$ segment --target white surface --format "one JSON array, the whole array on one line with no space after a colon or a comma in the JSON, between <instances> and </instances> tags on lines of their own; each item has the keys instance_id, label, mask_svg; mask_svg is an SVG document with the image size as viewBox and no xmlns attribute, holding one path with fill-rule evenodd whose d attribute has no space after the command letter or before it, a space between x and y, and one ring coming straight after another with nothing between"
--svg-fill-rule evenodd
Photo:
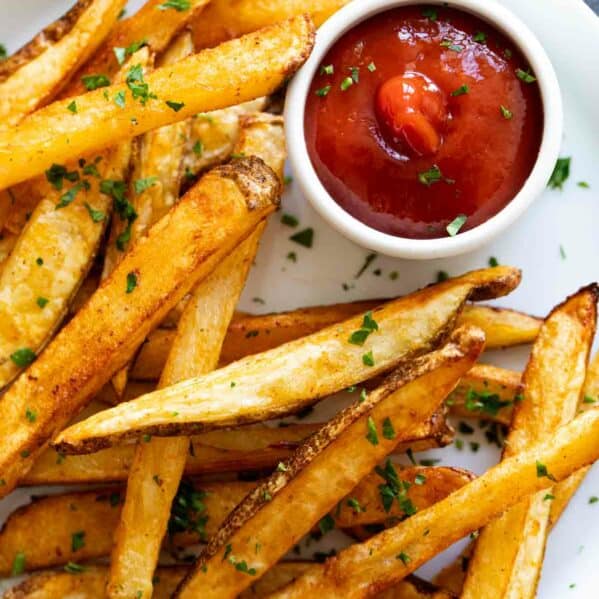
<instances>
[{"instance_id":1,"label":"white surface","mask_svg":"<svg viewBox=\"0 0 599 599\"><path fill-rule=\"evenodd\" d=\"M314 248L308 250L287 240L294 231L272 219L243 299L242 308L255 311L271 311L313 304L401 294L433 281L439 269L453 274L487 265L489 256L496 256L501 263L517 265L524 270L524 282L514 294L498 303L542 315L566 296L585 284L599 279L599 176L596 163L599 152L599 19L578 0L503 0L504 4L513 10L537 35L553 62L563 91L565 114L565 134L561 156L572 156L572 171L563 191L547 191L510 230L486 248L460 258L421 262L410 262L379 257L359 280L353 280L367 252L343 238L327 226L301 197L292 184L284 200L283 210L298 215L301 227L313 226L315 230ZM599 504L588 505L588 497L599 494L599 467L595 467L550 537L538 597L542 599L589 599L599 596L599 574L596 564L599 557ZM1 2L0 41L13 50L70 5L70 0ZM439 452L444 464L468 467L479 473L494 462L498 454L483 441L478 454L447 448ZM526 350L495 352L486 360L499 365L520 368L526 358ZM19 504L27 501L28 493L20 491L0 503L0 522ZM592 187L588 190L577 188L576 181L586 180ZM297 264L285 259L289 251L297 252ZM390 281L387 274L395 270L401 274L398 280ZM428 575L439 563L439 559L422 570ZM560 243L566 252L566 260L560 258ZM342 289L343 282L354 286L348 292ZM380 278L372 274L376 268L383 270ZM251 301L257 297L264 299L265 305Z\"/></svg>"},{"instance_id":2,"label":"white surface","mask_svg":"<svg viewBox=\"0 0 599 599\"><path fill-rule=\"evenodd\" d=\"M285 122L288 141L290 163L296 171L300 188L322 218L335 229L362 246L392 257L418 259L447 258L478 250L512 226L542 192L553 170L559 152L563 130L563 113L559 85L553 68L543 47L530 29L512 12L494 0L453 0L452 7L471 13L506 35L523 53L538 81L545 118L545 123L537 160L523 186L508 204L496 215L474 228L453 237L447 236L436 239L412 239L393 236L370 227L345 211L326 190L312 166L304 136L304 122L306 98L313 79L321 65L324 57L336 40L359 23L391 8L414 4L413 0L360 0L347 5L327 21L318 32L314 49L306 64L294 78L289 88L285 110ZM444 4L438 0L432 4Z\"/></svg>"}]
</instances>

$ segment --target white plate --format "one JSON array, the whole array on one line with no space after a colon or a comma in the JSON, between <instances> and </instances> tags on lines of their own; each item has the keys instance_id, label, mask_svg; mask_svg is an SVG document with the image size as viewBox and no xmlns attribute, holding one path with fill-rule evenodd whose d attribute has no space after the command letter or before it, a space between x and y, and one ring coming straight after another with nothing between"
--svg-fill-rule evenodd
<instances>
[{"instance_id":1,"label":"white plate","mask_svg":"<svg viewBox=\"0 0 599 599\"><path fill-rule=\"evenodd\" d=\"M315 229L314 248L306 249L289 241L290 229L280 224L277 217L272 218L242 301L242 309L257 311L283 310L300 306L403 294L434 280L439 269L454 274L486 265L490 256L496 256L500 262L521 267L525 273L523 283L516 292L497 303L541 315L583 285L599 279L599 175L596 170L599 153L599 19L579 0L502 0L536 33L555 66L563 92L565 108L565 136L561 156L572 156L571 176L562 191L547 191L509 232L484 250L459 258L428 262L409 262L379 257L358 280L353 277L364 262L366 252L338 235L322 222L291 185L283 201L284 210L299 216L302 227L311 226ZM594 467L550 537L538 597L542 599L574 598L585 599L598 596L599 573L596 564L599 553L599 504L589 505L589 496L599 495L599 467ZM37 0L1 3L0 40L12 51L70 6L71 0L44 2ZM480 473L496 461L498 455L483 439L481 450L476 454L451 448L430 453L442 458L444 464L466 467ZM511 350L484 357L489 361L506 367L523 368L528 351ZM18 491L0 503L0 523L18 505L27 501L30 492ZM420 573L429 577L457 551L453 548L423 568ZM297 253L297 264L285 258L291 250ZM577 188L577 181L588 181L590 189ZM392 282L387 275L398 270L400 278ZM131 3L132 10L142 4L140 0ZM343 282L352 286L347 292L342 289ZM373 275L374 269L382 269L382 276ZM254 298L262 298L265 303L254 302ZM567 256L562 259L560 246Z\"/></svg>"}]
</instances>

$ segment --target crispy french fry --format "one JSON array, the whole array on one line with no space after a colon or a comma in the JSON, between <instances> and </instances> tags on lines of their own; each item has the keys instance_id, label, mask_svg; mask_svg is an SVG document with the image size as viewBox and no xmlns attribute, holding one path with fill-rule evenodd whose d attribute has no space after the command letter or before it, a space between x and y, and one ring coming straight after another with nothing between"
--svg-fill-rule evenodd
<instances>
[{"instance_id":1,"label":"crispy french fry","mask_svg":"<svg viewBox=\"0 0 599 599\"><path fill-rule=\"evenodd\" d=\"M429 351L441 342L452 329L463 304L469 298L475 300L506 293L518 284L520 276L518 270L508 267L498 267L470 273L425 289L377 308L372 314L379 326L361 345L349 342L350 336L365 325L362 318L354 318L255 356L250 356L212 373L160 390L106 411L62 432L55 443L63 453L82 453L96 451L124 438L138 437L143 434L177 435L259 421L295 412L325 396L389 370L403 359ZM373 361L363 358L372 352Z\"/></svg>"},{"instance_id":2,"label":"crispy french fry","mask_svg":"<svg viewBox=\"0 0 599 599\"><path fill-rule=\"evenodd\" d=\"M461 377L474 363L484 347L484 334L477 328L460 328L454 332L447 345L439 350L413 360L407 360L378 387L364 399L343 410L299 448L291 458L277 469L273 475L248 495L227 518L219 530L211 539L193 569L177 589L176 597L235 597L252 583L252 576L260 576L271 567L370 472L400 441L404 441L414 424L429 419ZM408 516L415 512L410 501L402 502L406 492L390 460L381 473L392 495L382 499L388 511L396 496L403 515ZM259 552L254 551L257 544L261 547ZM237 567L244 562L245 568Z\"/></svg>"},{"instance_id":3,"label":"crispy french fry","mask_svg":"<svg viewBox=\"0 0 599 599\"><path fill-rule=\"evenodd\" d=\"M221 366L251 355L259 353L316 332L326 327L380 306L385 300L370 300L360 302L303 308L287 312L255 316L246 314L236 315L228 331L221 355ZM501 323L507 321L515 322L510 339L512 344L534 341L538 327L541 321L531 316L510 310L469 305L465 311L458 319L459 324L474 323L486 333L486 349L492 349L509 345ZM140 380L158 380L175 333L170 329L157 329L151 333L139 352L131 372L132 378Z\"/></svg>"},{"instance_id":4,"label":"crispy french fry","mask_svg":"<svg viewBox=\"0 0 599 599\"><path fill-rule=\"evenodd\" d=\"M103 596L109 569L101 566L90 566L80 573L71 573L51 571L43 572L34 575L2 595L4 599L54 599L58 597L73 599L96 599ZM247 591L240 595L240 599L259 599L283 587L299 576L310 567L310 562L281 562L268 572ZM455 596L415 577L410 576L391 589L376 597L378 599L455 599ZM153 595L153 599L170 599L174 590L187 571L187 567L175 566L173 567L162 567L157 570Z\"/></svg>"},{"instance_id":5,"label":"crispy french fry","mask_svg":"<svg viewBox=\"0 0 599 599\"><path fill-rule=\"evenodd\" d=\"M17 380L3 397L3 417L0 423L0 435L4 441L0 449L0 476L6 484L0 488L0 495L7 494L31 467L45 445L115 372L131 358L131 353L146 335L191 288L210 273L220 261L274 209L279 200L280 184L273 172L258 158L247 158L212 170L135 246L76 316L63 328L40 357ZM34 423L26 417L27 409L36 414ZM211 196L219 199L217 210L209 200Z\"/></svg>"},{"instance_id":6,"label":"crispy french fry","mask_svg":"<svg viewBox=\"0 0 599 599\"><path fill-rule=\"evenodd\" d=\"M304 62L312 48L314 36L313 23L306 17L298 17L190 57L173 66L159 68L145 78L147 88L142 85L137 74L132 71L129 84L136 91L137 99L127 85L116 85L96 90L75 98L58 101L25 118L16 127L0 132L0 189L40 174L53 163L60 163L160 127L183 120L197 113L223 108L272 93ZM74 100L77 105L77 114L68 113L67 107ZM106 101L106 95L111 99L125 96L125 105L121 107L122 102ZM156 99L148 96L160 94Z\"/></svg>"},{"instance_id":7,"label":"crispy french fry","mask_svg":"<svg viewBox=\"0 0 599 599\"><path fill-rule=\"evenodd\" d=\"M400 524L373 537L369 541L351 546L321 565L314 565L292 584L281 591L269 595L270 599L292 599L316 596L324 598L343 597L352 599L366 597L391 586L456 541L484 525L499 514L528 496L554 484L551 479L537 475L537 463L544 464L551 475L558 481L563 480L575 471L592 463L599 458L599 446L595 443L599 430L599 410L594 409L580 415L540 443L536 443L517 455L507 458L478 478L431 507L415 514Z\"/></svg>"},{"instance_id":8,"label":"crispy french fry","mask_svg":"<svg viewBox=\"0 0 599 599\"><path fill-rule=\"evenodd\" d=\"M17 236L9 233L2 233L0 236L0 276L7 260L15 245L17 240Z\"/></svg>"},{"instance_id":9,"label":"crispy french fry","mask_svg":"<svg viewBox=\"0 0 599 599\"><path fill-rule=\"evenodd\" d=\"M519 397L521 373L483 364L477 364L464 376L456 388L447 399L446 403L453 415L465 417L476 417L509 425L511 421L513 404Z\"/></svg>"},{"instance_id":10,"label":"crispy french fry","mask_svg":"<svg viewBox=\"0 0 599 599\"><path fill-rule=\"evenodd\" d=\"M321 25L324 21L345 4L348 0L213 0L200 16L192 21L192 28L194 39L194 43L197 49L212 47L225 41L276 23L282 20L303 14L310 14L317 26Z\"/></svg>"},{"instance_id":11,"label":"crispy french fry","mask_svg":"<svg viewBox=\"0 0 599 599\"><path fill-rule=\"evenodd\" d=\"M164 10L160 8L165 0L147 0L144 4L135 14L130 17L118 22L111 31L110 35L93 56L79 71L72 79L62 95L68 97L82 94L87 92L82 80L85 75L104 74L111 80L120 67L114 49L119 48L127 49L133 44L143 42L155 53L159 54L166 50L173 38L194 18L198 17L207 3L207 0L188 0L188 9L179 11L172 8Z\"/></svg>"},{"instance_id":12,"label":"crispy french fry","mask_svg":"<svg viewBox=\"0 0 599 599\"><path fill-rule=\"evenodd\" d=\"M76 21L62 37L39 55L23 64L0 83L0 129L15 125L32 112L52 98L68 80L69 76L87 60L108 34L127 0L93 0L83 2L85 9L80 11L76 9L70 14ZM64 20L69 20L68 13Z\"/></svg>"},{"instance_id":13,"label":"crispy french fry","mask_svg":"<svg viewBox=\"0 0 599 599\"><path fill-rule=\"evenodd\" d=\"M271 428L260 425L231 430L216 431L192 437L193 450L187 458L185 475L202 475L215 473L264 470L273 469L280 462L288 458L303 440L320 428L322 424L295 424L280 428ZM50 449L43 453L21 483L27 485L82 483L95 483L126 480L134 455L134 446L128 444L117 446L88 455L74 456L63 456ZM453 441L453 431L448 426L444 417L440 414L423 423L410 439L396 448L398 454L410 449L414 452L446 446Z\"/></svg>"},{"instance_id":14,"label":"crispy french fry","mask_svg":"<svg viewBox=\"0 0 599 599\"><path fill-rule=\"evenodd\" d=\"M516 405L511 427L503 453L503 459L516 455L534 443L546 437L575 416L583 391L589 354L596 326L598 288L590 285L567 300L552 311L542 326L523 377L523 399ZM470 563L462 595L463 599L485 599L509 597L534 597L543 561L551 503L544 492L529 497L503 514L484 528L478 537Z\"/></svg>"},{"instance_id":15,"label":"crispy french fry","mask_svg":"<svg viewBox=\"0 0 599 599\"><path fill-rule=\"evenodd\" d=\"M92 157L82 167L73 162L58 170L48 172L47 191L29 219L9 257L0 276L0 388L4 387L19 374L29 362L15 359L20 353L27 352L31 356L39 354L66 316L69 305L92 264L101 241L112 209L112 199L102 191L101 180L121 180L127 171L131 152L129 143L125 142L114 148L107 149ZM131 59L144 66L149 59L148 51L144 48ZM129 64L125 64L120 74L123 81Z\"/></svg>"},{"instance_id":16,"label":"crispy french fry","mask_svg":"<svg viewBox=\"0 0 599 599\"><path fill-rule=\"evenodd\" d=\"M35 498L32 503L18 509L9 516L0 534L0 574L9 576L16 553L26 548L26 569L30 570L65 565L70 561L80 562L109 555L113 545L113 536L124 508L125 487L114 487ZM170 503L166 512L171 519L170 534L165 540L166 546L185 547L193 545L215 533L228 515L247 494L254 489L257 483L232 481L214 483L183 483L175 499L176 520L172 517ZM371 474L358 484L341 504L341 511L330 514L339 529L364 524L381 524L404 516L403 510L394 505L388 513L382 507L378 486L385 481L378 474ZM449 468L402 468L396 465L402 480L413 482L417 476L426 478L424 484L414 484L407 490L407 497L418 510L429 507L472 480L472 475L466 471ZM200 502L198 512L180 508L193 499ZM85 539L83 545L73 548L72 537L76 532ZM357 501L364 510L358 511L347 503L350 499L355 507ZM166 531L159 536L160 542Z\"/></svg>"}]
</instances>

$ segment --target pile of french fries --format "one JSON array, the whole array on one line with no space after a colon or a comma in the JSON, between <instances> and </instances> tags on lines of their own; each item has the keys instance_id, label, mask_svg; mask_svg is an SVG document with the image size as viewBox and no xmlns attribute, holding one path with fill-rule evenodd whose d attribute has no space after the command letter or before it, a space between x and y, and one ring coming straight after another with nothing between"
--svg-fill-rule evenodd
<instances>
[{"instance_id":1,"label":"pile of french fries","mask_svg":"<svg viewBox=\"0 0 599 599\"><path fill-rule=\"evenodd\" d=\"M270 111L270 98L310 55L316 27L346 2L342 0L148 0L138 13L120 20L125 0L83 0L0 65L0 443L0 498L26 485L78 485L77 489L39 497L11 514L0 533L0 574L4 577L35 572L3 595L7 598L283 598L328 597L419 599L535 597L547 536L598 455L599 358L588 364L596 326L597 285L586 286L554 309L546 319L472 303L508 295L520 282L520 271L506 265L470 272L399 298L303 308L290 312L257 316L235 311L268 217L277 209L283 186L285 140L281 117ZM508 430L501 462L480 477L457 468L401 464L396 456L451 444L455 435L447 415L477 419ZM306 537L321 537L336 527L354 541L320 562L289 560L287 555ZM412 576L417 568L469 533L477 540L431 584ZM479 362L484 349L533 343L530 359L523 374ZM326 397L345 390L353 400L327 422L306 423L294 417ZM183 549L200 545L193 559L172 565Z\"/></svg>"}]
</instances>

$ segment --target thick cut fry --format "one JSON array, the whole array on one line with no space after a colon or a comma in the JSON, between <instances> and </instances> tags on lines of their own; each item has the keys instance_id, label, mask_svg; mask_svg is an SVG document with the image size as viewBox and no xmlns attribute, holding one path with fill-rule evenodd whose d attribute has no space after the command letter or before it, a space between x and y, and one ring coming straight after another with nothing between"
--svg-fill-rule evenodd
<instances>
[{"instance_id":1,"label":"thick cut fry","mask_svg":"<svg viewBox=\"0 0 599 599\"><path fill-rule=\"evenodd\" d=\"M130 357L143 338L189 290L195 284L208 275L220 261L274 209L279 200L280 184L273 171L257 158L248 158L212 170L135 246L77 315L64 327L34 364L18 379L2 398L3 417L0 423L0 436L4 439L0 451L0 477L6 482L0 489L0 495L7 494L31 467L45 445ZM25 416L28 409L37 415L33 423Z\"/></svg>"},{"instance_id":2,"label":"thick cut fry","mask_svg":"<svg viewBox=\"0 0 599 599\"><path fill-rule=\"evenodd\" d=\"M546 437L575 416L583 391L589 354L596 326L596 306L598 291L596 285L584 289L553 310L542 327L523 376L523 400L517 403L503 455L504 459L516 455L534 443ZM529 497L503 514L481 531L469 567L462 595L463 599L530 598L535 596L544 554L551 502L545 499L545 492Z\"/></svg>"},{"instance_id":3,"label":"thick cut fry","mask_svg":"<svg viewBox=\"0 0 599 599\"><path fill-rule=\"evenodd\" d=\"M85 62L106 37L127 0L92 0L76 17L76 22L63 37L39 55L20 67L0 84L0 129L7 128L20 122L25 116L44 104L67 82L70 75ZM64 119L72 113L66 112Z\"/></svg>"},{"instance_id":4,"label":"thick cut fry","mask_svg":"<svg viewBox=\"0 0 599 599\"><path fill-rule=\"evenodd\" d=\"M240 503L210 540L199 560L178 589L176 597L203 597L234 598L251 584L253 576L260 576L271 567L370 472L407 435L414 424L429 419L460 378L474 363L484 347L484 335L478 328L462 328L455 331L447 345L437 351L404 363L365 399L343 410L309 440L265 482L261 484ZM388 484L400 484L395 469L389 464L385 470ZM404 516L414 512L402 505ZM261 548L259 552L254 551L257 543ZM244 562L245 568L237 567Z\"/></svg>"},{"instance_id":5,"label":"thick cut fry","mask_svg":"<svg viewBox=\"0 0 599 599\"><path fill-rule=\"evenodd\" d=\"M131 153L130 142L123 142L116 147L102 151L82 165L72 162L61 169L48 171L44 195L26 224L0 276L0 389L8 384L27 365L13 357L24 351L37 355L50 339L66 315L70 304L93 262L112 210L112 198L102 191L101 180L122 180L127 172ZM150 57L145 47L132 58L137 64L146 65ZM129 64L125 64L118 76L124 80Z\"/></svg>"},{"instance_id":6,"label":"thick cut fry","mask_svg":"<svg viewBox=\"0 0 599 599\"><path fill-rule=\"evenodd\" d=\"M594 409L580 415L540 443L535 444L518 454L504 460L481 476L433 506L414 515L398 525L375 536L367 542L351 546L323 564L312 566L305 574L283 590L271 595L271 599L302 599L306 597L336 598L341 597L352 599L367 597L390 587L453 543L483 526L499 514L528 496L552 485L553 481L537 474L537 464L541 462L556 481L563 480L575 471L592 463L599 458L599 446L595 441L599 432L599 410Z\"/></svg>"},{"instance_id":7,"label":"thick cut fry","mask_svg":"<svg viewBox=\"0 0 599 599\"><path fill-rule=\"evenodd\" d=\"M477 364L463 377L459 384L446 401L451 413L457 416L486 419L507 425L511 423L513 405L519 398L521 373L483 364Z\"/></svg>"},{"instance_id":8,"label":"thick cut fry","mask_svg":"<svg viewBox=\"0 0 599 599\"><path fill-rule=\"evenodd\" d=\"M35 498L32 503L18 509L10 515L0 534L0 574L9 576L16 553L26 548L26 569L31 570L64 565L71 561L80 562L109 555L113 545L113 536L122 513L125 490L123 486ZM252 482L235 482L183 484L175 499L175 506L180 506L194 496L200 503L197 513L190 508L177 513L181 519L171 521L171 534L165 540L166 546L185 547L193 545L215 533L228 515L257 484ZM339 529L365 524L382 524L395 521L405 515L396 504L387 513L382 507L378 485L385 482L378 474L371 474L358 484L341 504L341 509L337 514L334 509L331 515ZM402 480L412 483L417 476L426 478L424 484L412 484L406 496L416 509L425 509L472 480L472 475L465 471L449 468L402 468L396 465ZM72 535L83 532L84 545L73 550ZM171 515L170 503L166 514ZM357 512L357 504L364 509ZM161 542L165 531L158 537Z\"/></svg>"},{"instance_id":9,"label":"thick cut fry","mask_svg":"<svg viewBox=\"0 0 599 599\"><path fill-rule=\"evenodd\" d=\"M221 355L221 366L251 355L259 353L316 332L326 327L380 306L385 300L372 300L359 302L302 308L288 312L259 315L237 314L227 332ZM487 349L491 349L533 341L541 321L528 315L505 309L468 305L458 320L458 324L475 324L485 332ZM163 367L174 335L174 330L158 329L150 335L140 351L131 372L132 378L140 380L158 380ZM514 322L511 336L507 340L503 321Z\"/></svg>"},{"instance_id":10,"label":"thick cut fry","mask_svg":"<svg viewBox=\"0 0 599 599\"><path fill-rule=\"evenodd\" d=\"M236 38L242 35L276 23L282 20L303 14L310 14L316 25L320 25L335 12L346 4L348 0L213 0L199 18L193 20L192 28L196 49L212 47L230 39Z\"/></svg>"},{"instance_id":11,"label":"thick cut fry","mask_svg":"<svg viewBox=\"0 0 599 599\"><path fill-rule=\"evenodd\" d=\"M75 99L78 109L76 114L69 113L67 107L73 100L68 99L56 102L27 117L12 129L0 132L0 189L40 174L53 163L61 163L156 128L184 120L192 115L233 105L272 93L304 62L311 50L314 38L313 23L306 17L299 17L192 56L175 65L158 69L146 77L143 92L138 91L141 85L137 73L132 71L130 85L135 91L136 99L127 85L115 85L89 92ZM106 101L106 94L110 99L124 95L125 105L121 107L122 102ZM146 96L153 94L160 96L156 98Z\"/></svg>"},{"instance_id":12,"label":"thick cut fry","mask_svg":"<svg viewBox=\"0 0 599 599\"><path fill-rule=\"evenodd\" d=\"M35 574L3 595L3 599L55 599L59 596L63 599L96 599L103 596L108 573L107 568L99 566L88 567L83 573L70 573L51 571ZM294 580L310 567L310 562L280 562L248 590L240 595L240 599L259 599L283 587ZM455 599L453 595L415 577L410 576L375 599ZM153 599L170 599L174 590L187 571L185 567L162 567L157 570L153 595Z\"/></svg>"},{"instance_id":13,"label":"thick cut fry","mask_svg":"<svg viewBox=\"0 0 599 599\"><path fill-rule=\"evenodd\" d=\"M276 429L261 425L246 427L229 431L216 431L192 437L191 441L193 445L185 466L185 475L201 475L217 473L269 470L275 468L278 463L290 457L299 444L323 425L320 424L298 424ZM95 483L126 480L134 455L134 446L128 444L117 446L88 455L74 456L63 456L50 449L43 453L22 481L24 485L83 483ZM436 415L428 421L422 423L409 441L399 444L395 451L400 454L410 449L414 452L446 446L453 441L453 432L441 415Z\"/></svg>"},{"instance_id":14,"label":"thick cut fry","mask_svg":"<svg viewBox=\"0 0 599 599\"><path fill-rule=\"evenodd\" d=\"M159 54L167 49L172 39L194 18L199 16L208 0L188 0L188 9L179 11L173 8L165 10L159 8L165 0L147 0L139 10L132 16L117 23L106 40L94 55L79 71L72 79L62 95L65 97L83 94L86 90L82 80L85 75L102 74L111 79L120 67L113 48L120 48L127 49L133 44L143 41L150 48L153 53Z\"/></svg>"},{"instance_id":15,"label":"thick cut fry","mask_svg":"<svg viewBox=\"0 0 599 599\"><path fill-rule=\"evenodd\" d=\"M389 370L403 359L429 351L445 339L453 327L464 302L469 298L474 300L507 293L518 284L520 277L518 270L507 267L496 267L471 273L425 289L377 308L371 314L378 324L378 330L371 332L363 344L350 343L351 334L363 327L363 319L358 317L263 353L243 359L217 371L150 394L123 405L117 406L64 431L57 440L57 445L64 453L82 453L96 451L124 438L137 437L142 434L175 435L260 421L295 412L325 396Z\"/></svg>"}]
</instances>

